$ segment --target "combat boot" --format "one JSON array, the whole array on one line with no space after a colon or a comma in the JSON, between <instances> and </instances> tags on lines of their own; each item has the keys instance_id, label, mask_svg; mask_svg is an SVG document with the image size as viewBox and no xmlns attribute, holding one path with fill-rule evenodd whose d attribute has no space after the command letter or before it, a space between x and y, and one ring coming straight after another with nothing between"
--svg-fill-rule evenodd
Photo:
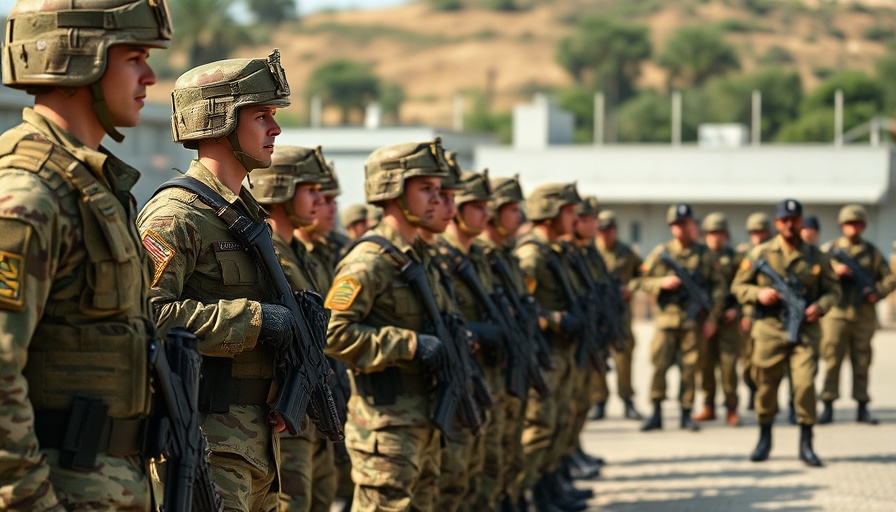
<instances>
[{"instance_id":1,"label":"combat boot","mask_svg":"<svg viewBox=\"0 0 896 512\"><path fill-rule=\"evenodd\" d=\"M716 416L714 406L713 404L705 404L704 407L700 413L693 417L693 420L699 422L715 420Z\"/></svg>"},{"instance_id":2,"label":"combat boot","mask_svg":"<svg viewBox=\"0 0 896 512\"><path fill-rule=\"evenodd\" d=\"M642 416L637 410L634 405L632 400L625 400L624 402L625 406L625 410L624 415L626 419L637 420L643 420Z\"/></svg>"},{"instance_id":3,"label":"combat boot","mask_svg":"<svg viewBox=\"0 0 896 512\"><path fill-rule=\"evenodd\" d=\"M879 420L871 415L867 408L868 401L858 402L857 422L862 423L873 425L879 424Z\"/></svg>"},{"instance_id":4,"label":"combat boot","mask_svg":"<svg viewBox=\"0 0 896 512\"><path fill-rule=\"evenodd\" d=\"M737 408L728 406L727 411L726 420L728 425L733 426L740 426L740 420L737 413Z\"/></svg>"},{"instance_id":5,"label":"combat boot","mask_svg":"<svg viewBox=\"0 0 896 512\"><path fill-rule=\"evenodd\" d=\"M766 461L769 457L772 446L772 424L767 425L760 425L760 438L755 448L750 457L750 460L754 462Z\"/></svg>"},{"instance_id":6,"label":"combat boot","mask_svg":"<svg viewBox=\"0 0 896 512\"><path fill-rule=\"evenodd\" d=\"M553 498L544 481L542 478L532 489L532 502L534 505L537 512L565 512L564 510L553 505ZM528 512L528 504L522 500L520 511L523 512ZM522 508L523 505L527 508Z\"/></svg>"},{"instance_id":7,"label":"combat boot","mask_svg":"<svg viewBox=\"0 0 896 512\"><path fill-rule=\"evenodd\" d=\"M561 470L554 473L553 476L555 488L564 494L580 500L586 500L591 498L594 496L594 492L590 489L583 489L575 487L569 475Z\"/></svg>"},{"instance_id":8,"label":"combat boot","mask_svg":"<svg viewBox=\"0 0 896 512\"><path fill-rule=\"evenodd\" d=\"M691 409L682 409L681 412L680 428L694 432L700 431L700 426L695 422L691 416Z\"/></svg>"},{"instance_id":9,"label":"combat boot","mask_svg":"<svg viewBox=\"0 0 896 512\"><path fill-rule=\"evenodd\" d=\"M793 399L792 398L789 400L788 423L791 425L796 425L797 422Z\"/></svg>"},{"instance_id":10,"label":"combat boot","mask_svg":"<svg viewBox=\"0 0 896 512\"><path fill-rule=\"evenodd\" d=\"M518 512L518 508L509 497L505 495L501 500L499 508L500 512Z\"/></svg>"},{"instance_id":11,"label":"combat boot","mask_svg":"<svg viewBox=\"0 0 896 512\"><path fill-rule=\"evenodd\" d=\"M600 475L600 466L589 462L578 456L574 454L564 458L563 471L565 477L569 480L587 480L595 478Z\"/></svg>"},{"instance_id":12,"label":"combat boot","mask_svg":"<svg viewBox=\"0 0 896 512\"><path fill-rule=\"evenodd\" d=\"M589 413L588 419L593 421L600 420L604 419L605 415L605 402L598 402L593 405Z\"/></svg>"},{"instance_id":13,"label":"combat boot","mask_svg":"<svg viewBox=\"0 0 896 512\"><path fill-rule=\"evenodd\" d=\"M661 401L655 399L654 404L654 410L652 415L642 426L640 430L645 432L659 429L660 431L663 427L662 420Z\"/></svg>"},{"instance_id":14,"label":"combat boot","mask_svg":"<svg viewBox=\"0 0 896 512\"><path fill-rule=\"evenodd\" d=\"M602 457L590 455L583 450L580 444L578 444L574 453L579 457L592 464L600 466L604 465L605 461Z\"/></svg>"},{"instance_id":15,"label":"combat boot","mask_svg":"<svg viewBox=\"0 0 896 512\"><path fill-rule=\"evenodd\" d=\"M800 430L799 457L807 466L818 467L824 466L822 462L817 456L814 451L812 443L813 435L813 425L800 425Z\"/></svg>"},{"instance_id":16,"label":"combat boot","mask_svg":"<svg viewBox=\"0 0 896 512\"><path fill-rule=\"evenodd\" d=\"M587 504L583 501L564 494L560 489L555 488L552 475L545 475L540 482L536 486L533 492L536 507L539 512L553 512L558 510L564 512L580 512L587 509Z\"/></svg>"},{"instance_id":17,"label":"combat boot","mask_svg":"<svg viewBox=\"0 0 896 512\"><path fill-rule=\"evenodd\" d=\"M818 417L817 422L819 424L830 424L833 420L833 414L832 401L828 400L823 400L824 408L822 414Z\"/></svg>"},{"instance_id":18,"label":"combat boot","mask_svg":"<svg viewBox=\"0 0 896 512\"><path fill-rule=\"evenodd\" d=\"M555 498L555 504L561 508L568 509L583 510L578 508L580 504L587 508L586 500L594 496L593 491L574 487L569 481L565 480L561 472L557 471L548 476L548 486L552 494Z\"/></svg>"}]
</instances>

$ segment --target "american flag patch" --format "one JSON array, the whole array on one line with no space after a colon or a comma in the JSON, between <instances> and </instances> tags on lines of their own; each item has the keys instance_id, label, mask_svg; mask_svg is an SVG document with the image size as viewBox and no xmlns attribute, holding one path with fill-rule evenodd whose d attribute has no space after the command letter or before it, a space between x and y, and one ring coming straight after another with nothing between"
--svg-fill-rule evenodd
<instances>
[{"instance_id":1,"label":"american flag patch","mask_svg":"<svg viewBox=\"0 0 896 512\"><path fill-rule=\"evenodd\" d=\"M143 245L154 264L154 275L151 287L155 285L168 264L173 259L175 252L173 248L160 236L152 230L147 230L142 237L142 245Z\"/></svg>"}]
</instances>

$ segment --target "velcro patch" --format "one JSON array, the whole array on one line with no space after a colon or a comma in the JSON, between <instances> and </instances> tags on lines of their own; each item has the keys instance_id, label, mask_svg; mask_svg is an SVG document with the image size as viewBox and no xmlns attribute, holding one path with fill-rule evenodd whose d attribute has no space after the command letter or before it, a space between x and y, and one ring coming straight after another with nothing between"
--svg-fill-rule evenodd
<instances>
[{"instance_id":1,"label":"velcro patch","mask_svg":"<svg viewBox=\"0 0 896 512\"><path fill-rule=\"evenodd\" d=\"M24 233L20 232L14 244L4 244L8 250L0 250L0 308L19 311L25 308L25 280L26 276L25 261L25 253L28 249L32 229L31 225L23 224Z\"/></svg>"},{"instance_id":2,"label":"velcro patch","mask_svg":"<svg viewBox=\"0 0 896 512\"><path fill-rule=\"evenodd\" d=\"M342 276L335 281L330 289L325 302L324 307L330 309L341 311L346 311L352 304L361 290L361 286L352 276Z\"/></svg>"},{"instance_id":3,"label":"velcro patch","mask_svg":"<svg viewBox=\"0 0 896 512\"><path fill-rule=\"evenodd\" d=\"M176 253L174 249L159 235L151 230L147 230L142 237L142 245L143 245L154 264L154 275L151 286L155 286L167 266L173 258Z\"/></svg>"}]
</instances>

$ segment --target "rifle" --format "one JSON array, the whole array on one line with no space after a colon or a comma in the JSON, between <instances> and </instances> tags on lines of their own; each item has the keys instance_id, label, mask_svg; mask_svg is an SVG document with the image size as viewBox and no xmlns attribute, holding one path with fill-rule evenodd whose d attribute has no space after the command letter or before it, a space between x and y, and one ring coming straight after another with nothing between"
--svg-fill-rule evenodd
<instances>
[{"instance_id":1,"label":"rifle","mask_svg":"<svg viewBox=\"0 0 896 512\"><path fill-rule=\"evenodd\" d=\"M166 409L170 435L164 449L167 459L167 475L162 510L175 512L191 510L202 512L223 511L223 505L212 480L206 456L207 444L199 424L198 395L201 358L197 350L196 337L188 331L176 327L168 333L166 344L162 344L153 336L149 345L149 360L154 372L154 380Z\"/></svg>"},{"instance_id":2,"label":"rifle","mask_svg":"<svg viewBox=\"0 0 896 512\"><path fill-rule=\"evenodd\" d=\"M473 292L488 317L503 330L504 351L507 355L507 366L505 374L505 387L510 394L524 400L530 383L541 396L548 396L550 390L529 343L515 322L509 309L503 306L499 308L493 299L502 296L504 292L489 295L467 258L454 248L446 246L454 261L455 271Z\"/></svg>"},{"instance_id":3,"label":"rifle","mask_svg":"<svg viewBox=\"0 0 896 512\"><path fill-rule=\"evenodd\" d=\"M603 341L610 344L618 351L624 351L625 334L622 325L624 307L618 282L609 277L608 270L601 256L593 247L587 246L586 250L606 278L599 281L595 279L589 270L581 254L572 251L573 268L577 271L587 288L586 299L595 304L596 319L598 326L598 331Z\"/></svg>"},{"instance_id":4,"label":"rifle","mask_svg":"<svg viewBox=\"0 0 896 512\"><path fill-rule=\"evenodd\" d=\"M663 251L659 256L660 261L670 268L683 284L678 291L679 295L686 303L686 318L693 321L701 311L708 311L712 309L713 305L709 295L706 291L698 282L698 278L680 266L668 252Z\"/></svg>"},{"instance_id":5,"label":"rifle","mask_svg":"<svg viewBox=\"0 0 896 512\"><path fill-rule=\"evenodd\" d=\"M583 281L586 286L585 296L577 296L559 266L559 261L555 258L548 261L548 267L555 266L552 270L563 290L568 302L571 304L570 311L580 319L583 325L575 355L576 363L583 369L588 361L595 370L603 373L607 370L606 359L607 359L606 340L600 333L599 324L601 299L597 295L589 272L579 254L575 252L574 248L568 247L567 254L573 268Z\"/></svg>"},{"instance_id":6,"label":"rifle","mask_svg":"<svg viewBox=\"0 0 896 512\"><path fill-rule=\"evenodd\" d=\"M851 273L849 278L861 292L866 301L872 295L876 294L876 284L872 275L867 271L853 258L841 248L837 248L832 252L832 256L850 269Z\"/></svg>"},{"instance_id":7,"label":"rifle","mask_svg":"<svg viewBox=\"0 0 896 512\"><path fill-rule=\"evenodd\" d=\"M340 422L344 426L347 420L348 401L351 395L351 389L346 367L343 363L328 357L328 361L333 374L330 383ZM335 460L336 464L341 464L351 461L344 441L334 442Z\"/></svg>"},{"instance_id":8,"label":"rifle","mask_svg":"<svg viewBox=\"0 0 896 512\"><path fill-rule=\"evenodd\" d=\"M788 343L795 344L799 342L799 330L804 318L806 306L806 300L796 290L795 278L791 275L789 277L790 284L770 266L764 259L760 258L755 263L756 270L769 277L772 281L772 287L782 296L782 300L786 306L785 313L785 321L786 339Z\"/></svg>"},{"instance_id":9,"label":"rifle","mask_svg":"<svg viewBox=\"0 0 896 512\"><path fill-rule=\"evenodd\" d=\"M541 368L548 371L554 369L554 364L551 358L549 344L538 324L538 308L534 298L529 293L519 297L514 291L513 278L509 267L504 260L497 256L492 258L492 268L499 277L503 283L504 299L508 301L516 313L516 325L520 325L526 340L530 342L535 355Z\"/></svg>"},{"instance_id":10,"label":"rifle","mask_svg":"<svg viewBox=\"0 0 896 512\"><path fill-rule=\"evenodd\" d=\"M319 296L313 300L310 295L294 295L280 265L267 224L262 221L256 222L240 212L237 206L228 202L219 194L197 179L187 176L180 176L163 183L156 192L173 187L185 189L196 194L203 203L210 207L227 226L236 239L246 248L252 248L257 260L265 270L274 286L278 298L277 303L288 308L296 318L301 337L303 361L298 365L288 368L279 399L275 409L283 419L290 434L297 435L306 412L322 434L332 441L343 440L344 434L328 382L330 370L323 352L326 335L326 313ZM309 312L315 325L310 324L304 312ZM298 303L299 298L303 303L305 310Z\"/></svg>"}]
</instances>

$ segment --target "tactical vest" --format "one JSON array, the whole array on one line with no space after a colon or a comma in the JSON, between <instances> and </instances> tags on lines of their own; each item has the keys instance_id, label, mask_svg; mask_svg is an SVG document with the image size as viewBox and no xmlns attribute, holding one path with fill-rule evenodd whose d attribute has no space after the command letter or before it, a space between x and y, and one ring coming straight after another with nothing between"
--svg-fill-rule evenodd
<instances>
[{"instance_id":1,"label":"tactical vest","mask_svg":"<svg viewBox=\"0 0 896 512\"><path fill-rule=\"evenodd\" d=\"M150 393L147 352L147 327L151 322L147 297L149 279L145 258L133 220L126 207L108 188L97 179L88 167L63 148L34 134L24 135L11 130L0 141L0 169L19 169L37 174L61 199L77 193L86 260L83 264L87 279L82 288L80 278L68 283L54 281L42 316L31 339L28 350L28 362L23 372L29 383L29 397L36 411L70 409L75 394L101 399L109 406L108 415L115 418L125 418L149 414Z\"/></svg>"}]
</instances>

